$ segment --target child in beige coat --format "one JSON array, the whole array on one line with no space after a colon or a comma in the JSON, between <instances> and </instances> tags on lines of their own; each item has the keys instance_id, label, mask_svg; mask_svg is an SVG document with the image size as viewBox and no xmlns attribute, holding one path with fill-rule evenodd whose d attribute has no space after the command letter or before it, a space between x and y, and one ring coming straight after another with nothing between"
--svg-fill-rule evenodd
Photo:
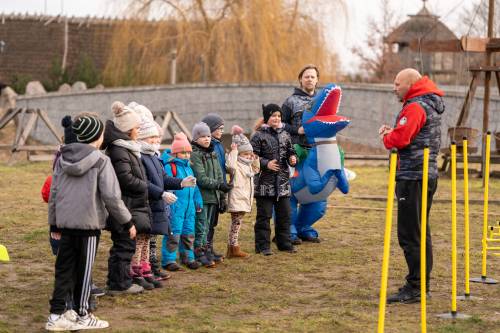
<instances>
[{"instance_id":1,"label":"child in beige coat","mask_svg":"<svg viewBox=\"0 0 500 333\"><path fill-rule=\"evenodd\" d=\"M244 258L249 256L249 254L241 251L238 241L239 233L244 215L251 211L254 194L254 177L260 170L259 158L253 153L253 149L247 137L244 135L241 127L235 125L232 129L232 141L231 150L226 159L226 166L227 170L230 175L230 182L233 186L228 195L228 211L231 215L231 223L228 242L227 258Z\"/></svg>"}]
</instances>

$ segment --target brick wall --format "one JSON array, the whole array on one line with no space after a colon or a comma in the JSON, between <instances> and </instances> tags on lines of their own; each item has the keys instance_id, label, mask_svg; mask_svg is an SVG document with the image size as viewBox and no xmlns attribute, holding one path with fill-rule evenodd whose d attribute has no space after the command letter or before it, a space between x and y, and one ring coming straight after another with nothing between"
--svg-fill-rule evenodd
<instances>
[{"instance_id":1,"label":"brick wall","mask_svg":"<svg viewBox=\"0 0 500 333\"><path fill-rule=\"evenodd\" d=\"M15 75L23 75L35 80L44 81L49 79L49 74L55 60L62 61L64 50L64 31L66 18L42 16L10 16L0 15L0 39L5 42L4 52L0 54L0 80L10 82ZM74 68L81 59L82 55L87 54L91 59L99 72L105 67L107 52L114 26L119 20L68 18L68 46L67 65L68 69Z\"/></svg>"}]
</instances>

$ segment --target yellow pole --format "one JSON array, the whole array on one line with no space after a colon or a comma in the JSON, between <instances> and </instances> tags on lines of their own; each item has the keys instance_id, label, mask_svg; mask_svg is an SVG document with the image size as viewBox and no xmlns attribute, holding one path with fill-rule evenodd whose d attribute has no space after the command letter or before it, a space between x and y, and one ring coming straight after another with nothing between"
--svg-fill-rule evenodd
<instances>
[{"instance_id":1,"label":"yellow pole","mask_svg":"<svg viewBox=\"0 0 500 333\"><path fill-rule=\"evenodd\" d=\"M426 320L426 238L427 216L428 175L429 171L428 169L429 161L429 148L427 144L424 149L423 162L422 187L421 214L421 231L420 254L421 261L420 266L420 273L421 295L421 333L427 333Z\"/></svg>"},{"instance_id":2,"label":"yellow pole","mask_svg":"<svg viewBox=\"0 0 500 333\"><path fill-rule=\"evenodd\" d=\"M456 145L454 141L451 146L451 168L452 200L452 230L451 234L452 242L452 291L451 314L456 316L457 310L456 298L457 296L456 288L457 276L457 268L456 245Z\"/></svg>"},{"instance_id":3,"label":"yellow pole","mask_svg":"<svg viewBox=\"0 0 500 333\"><path fill-rule=\"evenodd\" d=\"M465 297L470 297L470 284L469 280L470 276L470 262L469 253L470 249L469 244L469 196L468 173L468 141L465 136L463 139L463 160L464 194L464 229L465 243L464 248L465 254L465 293Z\"/></svg>"},{"instance_id":4,"label":"yellow pole","mask_svg":"<svg viewBox=\"0 0 500 333\"><path fill-rule=\"evenodd\" d=\"M379 309L378 333L384 333L386 299L388 278L389 261L392 219L395 189L395 179L397 159L397 153L396 149L392 149L390 157L390 168L388 184L388 188L386 210L384 245L382 269Z\"/></svg>"},{"instance_id":5,"label":"yellow pole","mask_svg":"<svg viewBox=\"0 0 500 333\"><path fill-rule=\"evenodd\" d=\"M481 278L486 280L487 272L486 262L487 258L487 240L486 242L487 234L488 218L489 184L490 157L491 136L490 132L487 132L486 139L485 151L486 157L485 156L484 180L483 218L483 222L482 255L482 265Z\"/></svg>"}]
</instances>

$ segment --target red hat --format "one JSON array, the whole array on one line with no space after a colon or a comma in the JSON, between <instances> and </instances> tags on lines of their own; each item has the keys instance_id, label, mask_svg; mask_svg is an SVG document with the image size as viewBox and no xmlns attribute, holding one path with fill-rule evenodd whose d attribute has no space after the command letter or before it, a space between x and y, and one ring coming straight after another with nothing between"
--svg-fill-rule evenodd
<instances>
[{"instance_id":1,"label":"red hat","mask_svg":"<svg viewBox=\"0 0 500 333\"><path fill-rule=\"evenodd\" d=\"M192 147L189 141L186 136L183 132L178 132L180 133L175 134L173 144L172 142L171 148L171 152L174 153L188 152L192 152Z\"/></svg>"}]
</instances>

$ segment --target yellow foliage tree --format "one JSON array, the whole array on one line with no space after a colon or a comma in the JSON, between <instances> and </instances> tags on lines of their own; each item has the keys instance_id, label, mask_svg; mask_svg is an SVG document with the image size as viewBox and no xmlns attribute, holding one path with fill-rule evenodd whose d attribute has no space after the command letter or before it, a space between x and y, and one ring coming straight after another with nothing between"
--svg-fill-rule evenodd
<instances>
[{"instance_id":1,"label":"yellow foliage tree","mask_svg":"<svg viewBox=\"0 0 500 333\"><path fill-rule=\"evenodd\" d=\"M283 0L131 0L127 11L129 19L116 25L106 68L104 74L105 84L109 86L126 85L162 84L169 82L172 55L176 54L177 82L276 82L293 80L302 66L312 62L321 68L322 80L334 80L338 63L335 53L328 49L323 36L322 24L310 14L314 1ZM341 4L341 0L334 1Z\"/></svg>"}]
</instances>

